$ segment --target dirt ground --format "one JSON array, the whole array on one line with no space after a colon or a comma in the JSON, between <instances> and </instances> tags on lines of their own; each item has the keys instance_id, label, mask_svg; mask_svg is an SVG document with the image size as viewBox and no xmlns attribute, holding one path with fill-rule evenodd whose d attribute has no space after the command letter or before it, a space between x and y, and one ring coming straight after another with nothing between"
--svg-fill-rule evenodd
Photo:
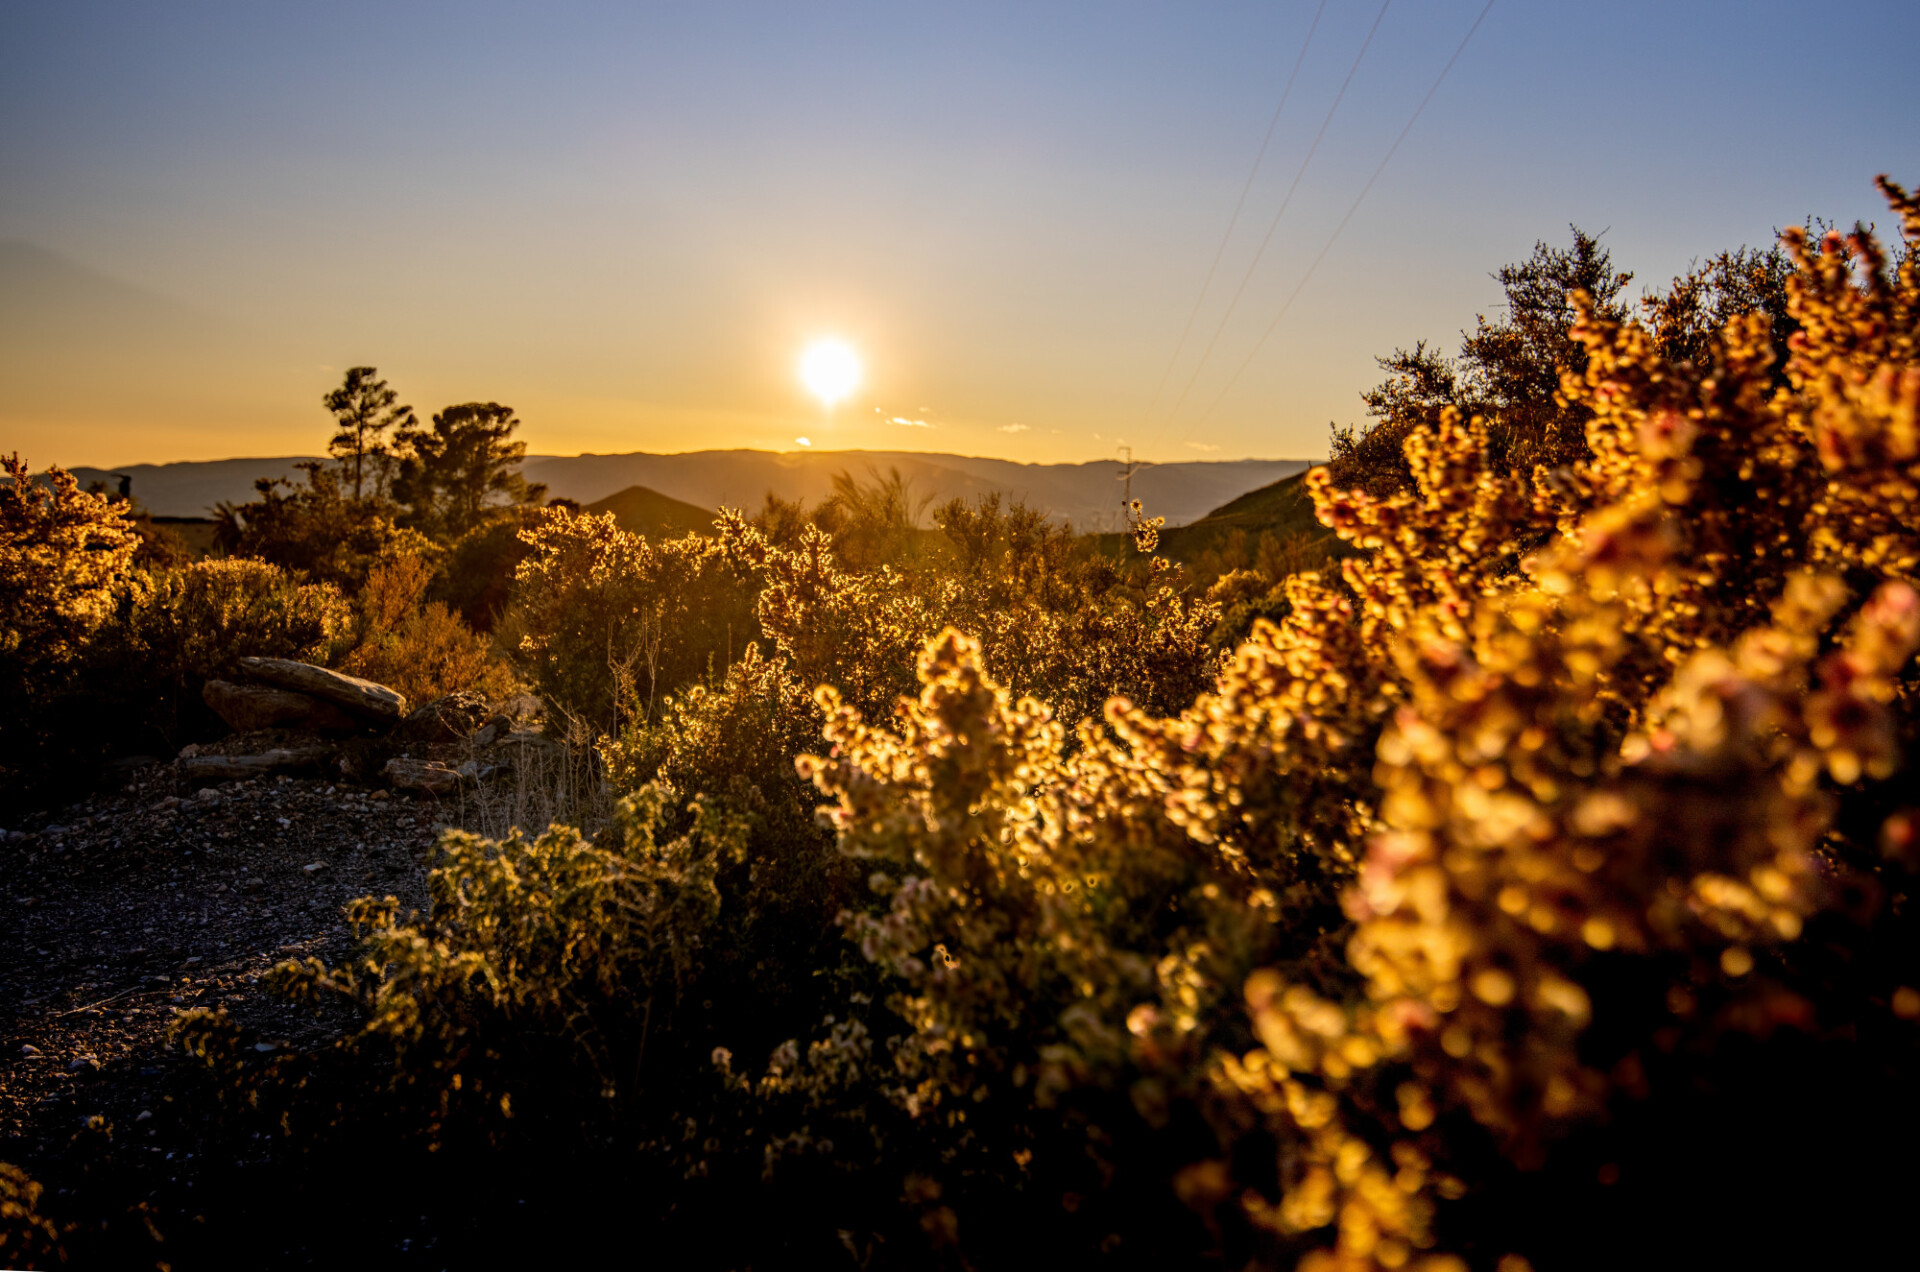
<instances>
[{"instance_id":1,"label":"dirt ground","mask_svg":"<svg viewBox=\"0 0 1920 1272\"><path fill-rule=\"evenodd\" d=\"M211 1178L229 1179L276 1150L256 1134L240 1142L214 1126L199 1092L196 1062L168 1043L175 1014L193 1007L224 1007L257 1051L313 1047L346 1027L347 1016L279 1002L258 984L263 973L285 957L313 955L336 961L351 948L342 906L358 896L393 894L407 907L425 907L427 869L438 830L460 822L484 831L501 818L467 797L446 802L314 777L266 777L195 788L172 762L137 768L119 786L71 806L38 811L6 829L0 850L0 1041L0 1160L18 1165L47 1186L41 1210L76 1224L76 1256L104 1222L88 1264L163 1267L191 1248ZM210 1261L242 1266L303 1264L295 1237L286 1249ZM389 1235L391 1255L432 1245L429 1233Z\"/></svg>"}]
</instances>

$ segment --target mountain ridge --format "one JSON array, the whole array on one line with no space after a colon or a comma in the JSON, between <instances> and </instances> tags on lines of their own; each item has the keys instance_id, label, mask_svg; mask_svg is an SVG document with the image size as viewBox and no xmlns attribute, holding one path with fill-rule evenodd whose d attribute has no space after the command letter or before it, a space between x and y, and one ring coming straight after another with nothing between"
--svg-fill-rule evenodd
<instances>
[{"instance_id":1,"label":"mountain ridge","mask_svg":"<svg viewBox=\"0 0 1920 1272\"><path fill-rule=\"evenodd\" d=\"M844 470L860 478L894 469L934 502L995 493L1020 499L1084 530L1117 529L1121 524L1121 465L1113 459L1047 464L929 452L873 451L768 451L738 448L687 452L528 456L521 469L528 480L546 484L549 495L591 504L636 485L701 508L758 508L768 491L815 506L831 494L833 477ZM98 480L113 486L119 473L133 477L132 494L155 516L205 516L219 501L242 502L253 497L255 478L298 477L296 465L312 457L287 456L70 469L82 483ZM1133 473L1132 490L1151 516L1165 516L1170 526L1198 520L1230 500L1308 468L1311 460L1246 459L1141 465Z\"/></svg>"}]
</instances>

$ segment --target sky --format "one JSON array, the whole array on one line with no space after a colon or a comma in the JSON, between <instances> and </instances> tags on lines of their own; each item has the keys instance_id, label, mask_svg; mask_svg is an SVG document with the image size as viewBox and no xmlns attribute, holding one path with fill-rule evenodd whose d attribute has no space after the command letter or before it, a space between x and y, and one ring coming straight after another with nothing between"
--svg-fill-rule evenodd
<instances>
[{"instance_id":1,"label":"sky","mask_svg":"<svg viewBox=\"0 0 1920 1272\"><path fill-rule=\"evenodd\" d=\"M1377 356L1425 338L1449 346L1500 298L1489 272L1580 224L1646 285L1810 216L1889 223L1872 176L1920 183L1919 4L1861 2L1828 16L1805 3L1463 0L1295 0L1274 3L746 4L104 3L14 0L0 7L0 449L70 466L320 453L330 428L320 400L350 365L373 364L421 415L470 399L513 405L532 453L841 448L939 451L1043 462L1110 458L1125 444L1144 460L1323 457L1330 425L1361 422ZM829 409L809 396L795 369L806 347L828 337L854 348L865 372L853 396Z\"/></svg>"}]
</instances>

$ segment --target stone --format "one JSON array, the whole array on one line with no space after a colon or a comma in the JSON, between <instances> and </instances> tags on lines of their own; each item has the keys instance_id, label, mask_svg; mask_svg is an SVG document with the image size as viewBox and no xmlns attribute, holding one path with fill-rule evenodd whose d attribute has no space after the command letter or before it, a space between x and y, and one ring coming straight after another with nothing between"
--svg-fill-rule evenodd
<instances>
[{"instance_id":1,"label":"stone","mask_svg":"<svg viewBox=\"0 0 1920 1272\"><path fill-rule=\"evenodd\" d=\"M485 724L471 735L470 741L477 747L486 747L505 737L513 731L514 725L513 718L504 713L496 713Z\"/></svg>"},{"instance_id":2,"label":"stone","mask_svg":"<svg viewBox=\"0 0 1920 1272\"><path fill-rule=\"evenodd\" d=\"M191 781L221 781L302 771L319 767L332 759L334 752L329 748L306 748L302 749L275 749L256 755L220 756L198 756L176 762L181 775Z\"/></svg>"},{"instance_id":3,"label":"stone","mask_svg":"<svg viewBox=\"0 0 1920 1272\"><path fill-rule=\"evenodd\" d=\"M413 711L397 730L397 735L406 740L427 743L451 743L466 739L488 716L487 702L476 694L462 691L427 702Z\"/></svg>"},{"instance_id":4,"label":"stone","mask_svg":"<svg viewBox=\"0 0 1920 1272\"><path fill-rule=\"evenodd\" d=\"M397 757L388 761L383 771L390 784L397 789L435 795L451 793L458 788L462 779L458 772L437 762L415 760L402 757Z\"/></svg>"},{"instance_id":5,"label":"stone","mask_svg":"<svg viewBox=\"0 0 1920 1272\"><path fill-rule=\"evenodd\" d=\"M387 686L309 664L286 659L247 657L240 660L241 670L253 681L306 694L334 704L358 716L377 723L395 723L407 715L407 699Z\"/></svg>"},{"instance_id":6,"label":"stone","mask_svg":"<svg viewBox=\"0 0 1920 1272\"><path fill-rule=\"evenodd\" d=\"M241 684L216 679L207 681L202 690L203 701L234 731L243 732L280 728L339 734L356 732L361 723L339 706L304 693L265 685Z\"/></svg>"}]
</instances>

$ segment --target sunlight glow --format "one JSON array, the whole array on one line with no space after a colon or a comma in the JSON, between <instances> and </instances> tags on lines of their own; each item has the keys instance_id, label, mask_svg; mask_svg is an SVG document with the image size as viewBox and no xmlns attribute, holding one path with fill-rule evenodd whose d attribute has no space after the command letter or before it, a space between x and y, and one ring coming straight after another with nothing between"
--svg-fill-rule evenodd
<instances>
[{"instance_id":1,"label":"sunlight glow","mask_svg":"<svg viewBox=\"0 0 1920 1272\"><path fill-rule=\"evenodd\" d=\"M805 386L829 408L847 397L859 383L861 375L860 361L854 351L844 342L829 339L816 342L803 353L799 366L800 377Z\"/></svg>"}]
</instances>

